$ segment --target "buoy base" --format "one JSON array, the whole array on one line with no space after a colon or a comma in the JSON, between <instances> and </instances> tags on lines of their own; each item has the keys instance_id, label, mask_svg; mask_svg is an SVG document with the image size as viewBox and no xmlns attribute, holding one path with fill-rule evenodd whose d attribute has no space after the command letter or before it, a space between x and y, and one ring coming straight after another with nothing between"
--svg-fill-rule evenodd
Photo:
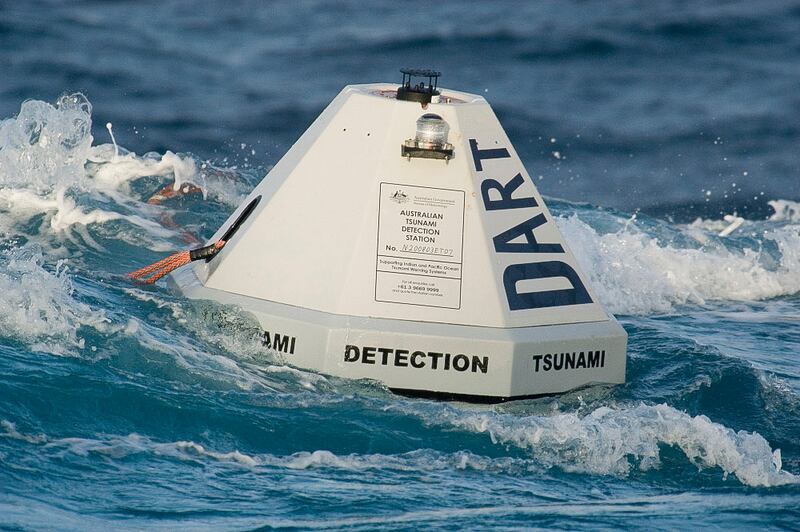
<instances>
[{"instance_id":1,"label":"buoy base","mask_svg":"<svg viewBox=\"0 0 800 532\"><path fill-rule=\"evenodd\" d=\"M376 380L401 393L479 402L493 402L561 393L592 384L619 384L625 381L627 334L615 319L580 324L509 328L481 327L338 315L281 304L206 287L201 284L192 268L184 268L173 273L170 278L173 285L188 298L213 300L219 303L235 305L251 313L259 321L265 350L271 350L288 365L346 378Z\"/></svg>"}]
</instances>

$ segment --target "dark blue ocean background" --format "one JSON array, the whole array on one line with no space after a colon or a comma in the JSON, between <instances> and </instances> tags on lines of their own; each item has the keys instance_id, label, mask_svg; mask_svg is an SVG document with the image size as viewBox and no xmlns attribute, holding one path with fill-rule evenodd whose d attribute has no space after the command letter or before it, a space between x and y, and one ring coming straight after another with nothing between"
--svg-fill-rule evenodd
<instances>
[{"instance_id":1,"label":"dark blue ocean background","mask_svg":"<svg viewBox=\"0 0 800 532\"><path fill-rule=\"evenodd\" d=\"M783 1L699 2L471 2L241 1L0 2L0 431L0 529L221 528L425 529L800 528L800 3ZM442 86L481 94L489 100L605 305L618 316L630 336L627 385L583 389L563 396L486 406L398 398L378 384L342 380L281 365L257 342L254 320L235 308L183 299L164 286L135 287L122 274L211 235L345 84L397 80L403 66L438 68ZM204 190L151 205L147 198L175 180Z\"/></svg>"}]
</instances>

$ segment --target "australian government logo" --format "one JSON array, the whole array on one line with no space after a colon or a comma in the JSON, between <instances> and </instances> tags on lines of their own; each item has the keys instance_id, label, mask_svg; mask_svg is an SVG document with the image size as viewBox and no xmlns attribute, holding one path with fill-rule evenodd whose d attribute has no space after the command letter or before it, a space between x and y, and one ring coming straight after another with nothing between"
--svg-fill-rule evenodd
<instances>
[{"instance_id":1,"label":"australian government logo","mask_svg":"<svg viewBox=\"0 0 800 532\"><path fill-rule=\"evenodd\" d=\"M409 201L408 195L400 189L397 189L394 193L390 195L390 200L395 202L401 204L405 203Z\"/></svg>"}]
</instances>

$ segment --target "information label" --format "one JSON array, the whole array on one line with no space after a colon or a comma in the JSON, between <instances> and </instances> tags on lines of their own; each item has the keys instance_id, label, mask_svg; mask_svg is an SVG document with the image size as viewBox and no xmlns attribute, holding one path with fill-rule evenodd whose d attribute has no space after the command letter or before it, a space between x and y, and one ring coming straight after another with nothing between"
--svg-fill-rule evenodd
<instances>
[{"instance_id":1,"label":"information label","mask_svg":"<svg viewBox=\"0 0 800 532\"><path fill-rule=\"evenodd\" d=\"M461 303L462 257L465 196L464 191L437 188L381 183L379 209L375 297L376 301L458 309Z\"/></svg>"}]
</instances>

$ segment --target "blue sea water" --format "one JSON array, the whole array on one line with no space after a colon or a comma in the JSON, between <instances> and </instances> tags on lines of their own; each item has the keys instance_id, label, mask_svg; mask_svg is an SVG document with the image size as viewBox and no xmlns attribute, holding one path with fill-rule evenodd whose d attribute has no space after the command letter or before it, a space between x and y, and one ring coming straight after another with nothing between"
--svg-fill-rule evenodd
<instances>
[{"instance_id":1,"label":"blue sea water","mask_svg":"<svg viewBox=\"0 0 800 532\"><path fill-rule=\"evenodd\" d=\"M354 2L0 2L0 168L0 529L210 528L441 529L800 528L800 98L800 6L792 2ZM331 99L347 83L395 80L402 65L441 68L443 86L484 94L491 102L604 304L617 315L630 336L627 384L586 388L562 396L485 406L401 398L375 383L347 381L281 365L258 343L254 320L235 308L187 300L161 286L132 285L123 274L211 235ZM151 206L152 193L174 182L196 184L204 190ZM731 234L720 236L735 217L745 219Z\"/></svg>"}]
</instances>

